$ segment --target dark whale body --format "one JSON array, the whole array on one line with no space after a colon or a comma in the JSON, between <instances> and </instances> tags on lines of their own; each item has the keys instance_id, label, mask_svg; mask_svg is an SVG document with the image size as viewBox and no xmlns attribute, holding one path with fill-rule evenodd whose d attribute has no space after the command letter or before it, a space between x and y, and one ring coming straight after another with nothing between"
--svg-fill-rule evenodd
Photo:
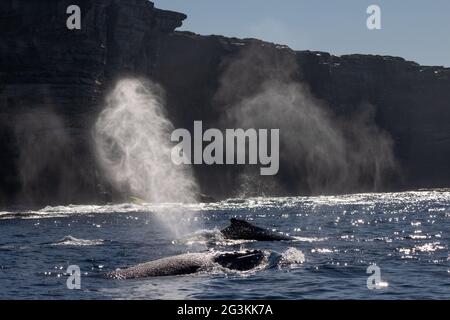
<instances>
[{"instance_id":1,"label":"dark whale body","mask_svg":"<svg viewBox=\"0 0 450 320\"><path fill-rule=\"evenodd\" d=\"M247 271L257 267L264 260L264 253L260 250L254 250L252 251L221 253L208 252L204 253L189 253L165 258L140 264L129 268L116 270L107 274L107 277L118 279L128 279L150 277L157 277L183 275L192 274L208 268L217 264L230 270ZM295 239L279 233L270 231L266 229L255 226L246 221L232 218L230 226L224 228L221 232L225 238L233 240L279 241L287 241Z\"/></svg>"},{"instance_id":2,"label":"dark whale body","mask_svg":"<svg viewBox=\"0 0 450 320\"><path fill-rule=\"evenodd\" d=\"M245 240L268 241L285 241L294 240L294 238L284 235L280 233L270 231L266 229L255 226L246 221L233 218L230 220L231 224L226 228L220 231L225 238L233 240Z\"/></svg>"},{"instance_id":3,"label":"dark whale body","mask_svg":"<svg viewBox=\"0 0 450 320\"><path fill-rule=\"evenodd\" d=\"M130 279L150 277L157 277L183 275L192 274L217 264L230 270L247 271L253 269L261 263L264 257L264 253L258 249L253 251L222 253L192 253L179 255L148 262L124 269L119 269L107 274L107 278L124 279Z\"/></svg>"}]
</instances>

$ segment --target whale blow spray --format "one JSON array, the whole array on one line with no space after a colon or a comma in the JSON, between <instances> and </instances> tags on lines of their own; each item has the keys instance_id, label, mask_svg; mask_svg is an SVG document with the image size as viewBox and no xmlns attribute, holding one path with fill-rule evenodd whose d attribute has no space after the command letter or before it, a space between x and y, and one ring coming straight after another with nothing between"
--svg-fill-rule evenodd
<instances>
[{"instance_id":1,"label":"whale blow spray","mask_svg":"<svg viewBox=\"0 0 450 320\"><path fill-rule=\"evenodd\" d=\"M101 167L112 184L120 191L125 194L138 197L148 202L155 203L196 203L197 186L190 167L174 165L171 159L171 151L173 146L170 141L170 135L173 130L173 125L165 115L161 88L154 83L135 79L126 79L119 82L108 97L106 107L99 116L95 125L94 136L98 159ZM178 236L186 227L180 225L179 214L176 209L165 208L163 212L157 209L156 215Z\"/></svg>"}]
</instances>

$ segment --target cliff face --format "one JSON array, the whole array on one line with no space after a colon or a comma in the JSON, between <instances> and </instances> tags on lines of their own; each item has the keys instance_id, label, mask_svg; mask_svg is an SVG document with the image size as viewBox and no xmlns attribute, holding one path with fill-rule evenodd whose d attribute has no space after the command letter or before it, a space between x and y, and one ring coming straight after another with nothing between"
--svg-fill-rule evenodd
<instances>
[{"instance_id":1,"label":"cliff face","mask_svg":"<svg viewBox=\"0 0 450 320\"><path fill-rule=\"evenodd\" d=\"M450 169L449 165L450 153L450 74L450 68L420 66L413 62L406 61L401 58L358 55L335 57L326 54L298 53L299 61L305 68L306 75L313 91L327 101L337 113L345 115L355 106L366 101L376 106L376 124L390 133L395 143L395 151L402 170L402 181L398 184L408 189L413 188L448 186L450 181Z\"/></svg>"},{"instance_id":2,"label":"cliff face","mask_svg":"<svg viewBox=\"0 0 450 320\"><path fill-rule=\"evenodd\" d=\"M6 0L0 2L0 128L2 152L0 158L0 203L39 204L90 202L103 199L102 180L99 176L91 145L91 128L106 93L120 75L148 76L154 67L160 38L180 26L186 16L183 14L156 9L151 2L142 0L69 1L52 0L46 1ZM67 8L75 3L81 8L82 22L81 30L69 31L66 26Z\"/></svg>"},{"instance_id":3,"label":"cliff face","mask_svg":"<svg viewBox=\"0 0 450 320\"><path fill-rule=\"evenodd\" d=\"M221 80L229 62L235 60L246 47L251 47L266 56L262 62L252 57L246 61L247 66L239 69L239 73L244 73L248 65L252 65L248 81L257 83L263 81L257 71L269 60L278 60L277 67L286 68L278 63L295 59L293 79L307 86L313 95L329 108L339 118L349 118L369 104L373 109L374 124L389 135L393 142L393 150L397 163L396 173L387 178L379 190L384 191L448 186L450 182L450 108L450 69L439 67L427 67L395 57L364 55L350 55L338 57L322 52L295 52L287 48L250 39L243 40L212 36L206 37L184 32L169 34L162 46L163 53L154 76L169 91L169 107L173 112L172 116L178 125L187 127L197 118L215 125L224 112L217 105L217 92L222 85ZM224 177L212 168L204 168L198 173L201 181L219 194L226 193L227 185L219 186ZM324 192L356 192L373 190L371 183L363 183L356 186L341 186ZM293 175L297 181L304 181L307 173L303 171ZM299 187L300 193L321 192L307 187ZM240 81L237 73L235 81ZM285 183L290 178L284 177Z\"/></svg>"},{"instance_id":4,"label":"cliff face","mask_svg":"<svg viewBox=\"0 0 450 320\"><path fill-rule=\"evenodd\" d=\"M165 88L169 116L176 127L191 128L194 120L203 120L206 126L225 126L223 119L229 117L229 110L243 99L260 95L258 84L269 78L294 88L299 84L309 100L327 109L333 116L325 116L340 123L339 133L350 138L358 130L348 131L345 127L365 105L372 105L374 125L392 140L397 169L376 189L383 190L449 186L450 179L450 70L438 67L425 67L399 58L363 55L335 56L318 52L296 52L287 48L251 39L242 40L213 36L201 36L185 32L173 32L187 16L154 8L152 2L141 0L75 1L82 8L82 30L70 31L66 29L66 9L73 1L55 1L3 0L0 5L0 143L2 150L0 157L0 204L28 203L41 204L93 202L111 199L111 193L98 171L91 144L91 126L103 104L105 95L120 76L150 77ZM347 189L337 185L321 190L320 185L302 178L311 171L301 158L283 159L278 183L284 186L279 194L368 191L374 188L374 177L357 177ZM240 181L241 169L199 166L194 169L203 192L219 197L232 195ZM233 73L233 68L240 70L238 61L243 61L246 70ZM375 172L381 159L370 164ZM302 164L299 168L291 165L289 160ZM231 83L242 83L228 91Z\"/></svg>"}]
</instances>

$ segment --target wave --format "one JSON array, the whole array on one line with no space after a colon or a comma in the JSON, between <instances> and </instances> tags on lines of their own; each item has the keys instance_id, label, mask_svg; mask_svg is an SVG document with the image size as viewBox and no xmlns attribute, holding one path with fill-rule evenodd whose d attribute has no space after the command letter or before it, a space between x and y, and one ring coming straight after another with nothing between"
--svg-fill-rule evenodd
<instances>
[{"instance_id":1,"label":"wave","mask_svg":"<svg viewBox=\"0 0 450 320\"><path fill-rule=\"evenodd\" d=\"M200 230L192 234L186 236L180 239L172 241L175 244L182 244L190 246L196 245L219 246L229 246L238 245L246 243L255 242L254 240L233 240L225 238L219 229L216 228L211 230L208 229Z\"/></svg>"},{"instance_id":2,"label":"wave","mask_svg":"<svg viewBox=\"0 0 450 320\"><path fill-rule=\"evenodd\" d=\"M328 238L314 237L307 237L293 236L294 240L292 241L305 242L311 243L314 242L320 242L328 240Z\"/></svg>"},{"instance_id":3,"label":"wave","mask_svg":"<svg viewBox=\"0 0 450 320\"><path fill-rule=\"evenodd\" d=\"M101 239L92 239L94 240L76 238L72 236L69 235L53 243L51 243L51 245L60 246L96 246L104 244L105 240Z\"/></svg>"},{"instance_id":4,"label":"wave","mask_svg":"<svg viewBox=\"0 0 450 320\"><path fill-rule=\"evenodd\" d=\"M233 246L240 245L248 243L258 242L254 240L233 240L225 238L219 229L215 228L216 229L206 229L200 230L192 234L186 236L180 239L172 241L175 244L182 244L190 246L198 245L215 246ZM313 237L306 237L294 236L294 242L307 242L309 243L325 241L327 240L327 238Z\"/></svg>"}]
</instances>

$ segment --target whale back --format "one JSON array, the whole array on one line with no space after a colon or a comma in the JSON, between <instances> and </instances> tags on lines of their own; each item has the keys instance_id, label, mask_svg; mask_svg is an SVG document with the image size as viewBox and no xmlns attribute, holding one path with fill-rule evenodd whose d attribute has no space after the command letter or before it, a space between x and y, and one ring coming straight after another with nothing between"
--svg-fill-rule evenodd
<instances>
[{"instance_id":1,"label":"whale back","mask_svg":"<svg viewBox=\"0 0 450 320\"><path fill-rule=\"evenodd\" d=\"M253 251L218 253L196 253L179 255L148 262L124 269L118 269L105 275L109 278L118 279L131 279L151 277L157 277L183 275L192 274L207 269L208 266L212 266L216 263L230 270L245 271L251 270L260 264L264 258L264 253L258 249Z\"/></svg>"},{"instance_id":2,"label":"whale back","mask_svg":"<svg viewBox=\"0 0 450 320\"><path fill-rule=\"evenodd\" d=\"M227 239L236 240L245 240L268 241L275 241L292 240L293 238L285 236L279 233L274 232L255 226L248 222L243 220L232 218L230 221L230 226L220 231Z\"/></svg>"},{"instance_id":3,"label":"whale back","mask_svg":"<svg viewBox=\"0 0 450 320\"><path fill-rule=\"evenodd\" d=\"M126 279L150 277L171 276L196 273L210 261L212 260L209 254L197 254L185 254L161 259L144 263L125 269L119 269L108 274L106 277L120 279Z\"/></svg>"}]
</instances>

